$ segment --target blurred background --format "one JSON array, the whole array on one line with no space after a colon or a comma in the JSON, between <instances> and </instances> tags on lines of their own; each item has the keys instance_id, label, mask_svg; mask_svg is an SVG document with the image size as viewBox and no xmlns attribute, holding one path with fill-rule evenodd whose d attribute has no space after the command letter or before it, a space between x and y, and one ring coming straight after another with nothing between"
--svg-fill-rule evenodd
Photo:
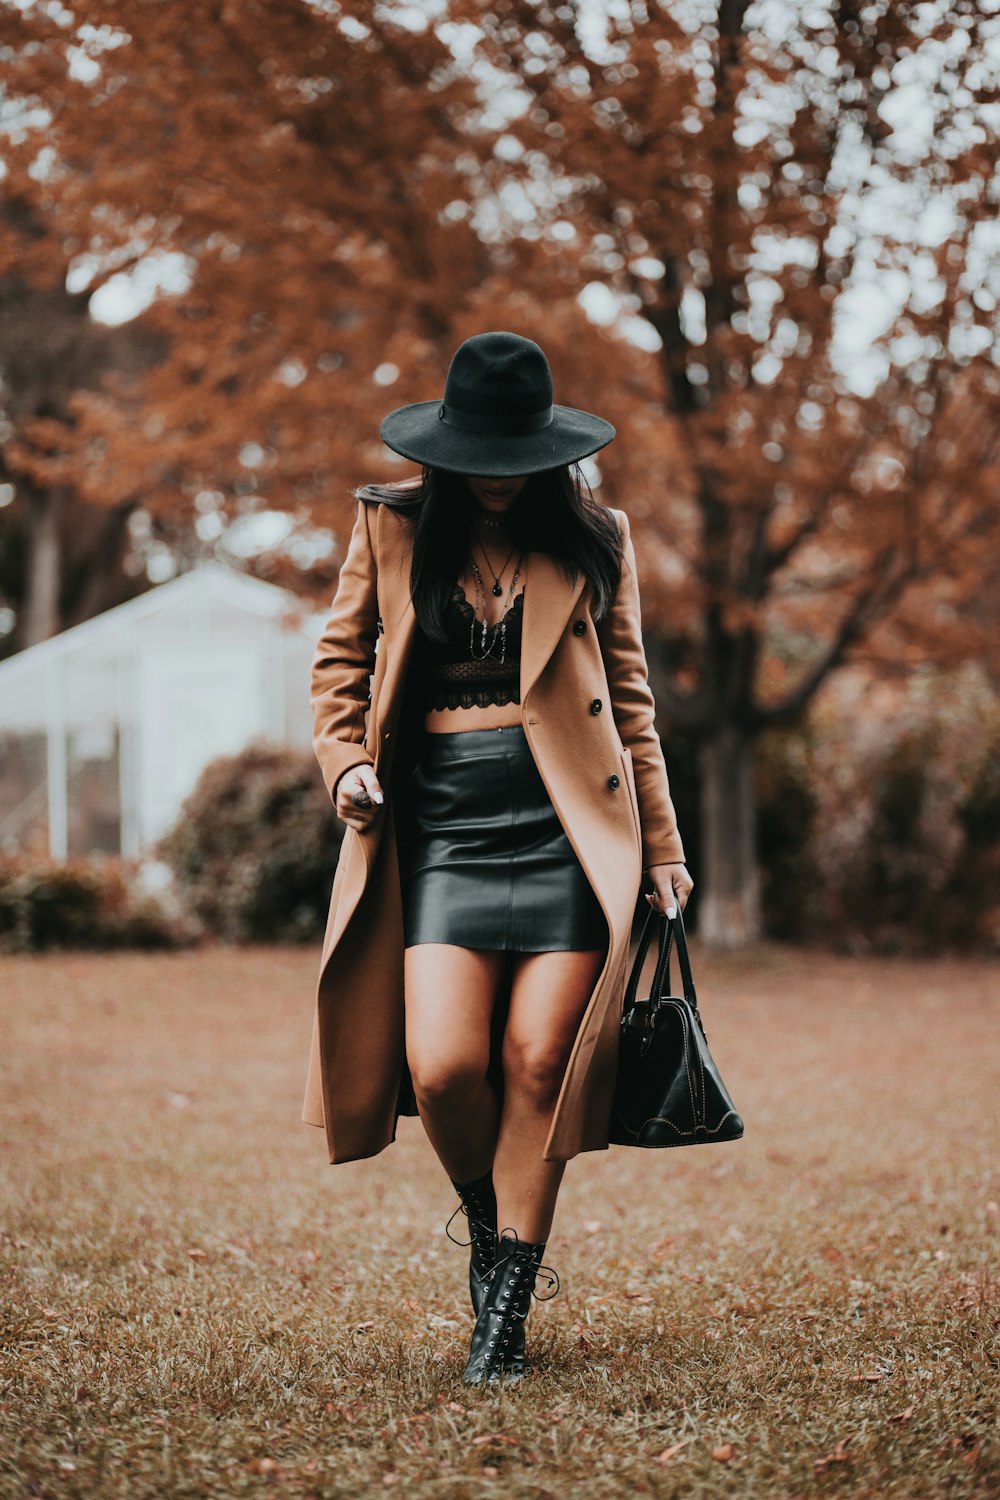
<instances>
[{"instance_id":1,"label":"blurred background","mask_svg":"<svg viewBox=\"0 0 1000 1500\"><path fill-rule=\"evenodd\" d=\"M230 941L319 941L341 834L311 752L307 672L355 517L354 485L414 472L378 440L378 419L392 407L438 395L454 347L473 332L506 327L539 340L552 363L558 399L607 416L620 438L582 468L598 497L629 512L639 561L645 641L664 748L696 890L689 913L705 947L740 947L766 937L863 953L1000 949L1000 557L997 157L1000 21L995 4L540 3L536 0L426 0L413 4L280 0L218 5L16 1L0 7L0 941L15 951L62 945L184 945L208 934Z\"/></svg>"}]
</instances>

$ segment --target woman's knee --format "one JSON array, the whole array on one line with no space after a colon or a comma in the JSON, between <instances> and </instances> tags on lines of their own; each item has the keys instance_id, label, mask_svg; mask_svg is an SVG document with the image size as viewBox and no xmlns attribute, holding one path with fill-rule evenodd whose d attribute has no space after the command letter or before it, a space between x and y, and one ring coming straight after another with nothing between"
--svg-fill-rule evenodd
<instances>
[{"instance_id":1,"label":"woman's knee","mask_svg":"<svg viewBox=\"0 0 1000 1500\"><path fill-rule=\"evenodd\" d=\"M486 1077L486 1065L478 1059L446 1055L418 1054L408 1060L411 1078L418 1101L430 1110L457 1109L472 1101L478 1096Z\"/></svg>"},{"instance_id":2,"label":"woman's knee","mask_svg":"<svg viewBox=\"0 0 1000 1500\"><path fill-rule=\"evenodd\" d=\"M514 1090L537 1107L548 1107L554 1105L561 1087L568 1058L568 1048L558 1042L532 1039L524 1039L508 1036L504 1042L503 1059L505 1087Z\"/></svg>"}]
</instances>

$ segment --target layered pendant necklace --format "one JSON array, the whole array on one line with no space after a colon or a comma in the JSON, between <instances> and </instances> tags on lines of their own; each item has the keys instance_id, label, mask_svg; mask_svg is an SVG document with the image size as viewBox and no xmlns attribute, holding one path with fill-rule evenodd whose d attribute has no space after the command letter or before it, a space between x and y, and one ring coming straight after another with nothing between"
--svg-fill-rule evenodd
<instances>
[{"instance_id":1,"label":"layered pendant necklace","mask_svg":"<svg viewBox=\"0 0 1000 1500\"><path fill-rule=\"evenodd\" d=\"M501 618L493 627L488 627L486 617L486 589L475 559L470 559L476 582L476 604L470 628L470 655L474 660L494 655L494 648L499 638L500 644L500 656L496 659L501 663L505 662L507 619L516 585L521 572L522 552L519 556L508 590L507 600ZM499 598L503 593L500 578L493 570L484 548L483 553L494 580L491 593ZM480 651L475 650L475 632L477 623L481 624ZM506 568L514 549L512 548L501 569L501 575ZM478 620L480 604L482 603L482 621ZM487 636L490 628L493 636Z\"/></svg>"}]
</instances>

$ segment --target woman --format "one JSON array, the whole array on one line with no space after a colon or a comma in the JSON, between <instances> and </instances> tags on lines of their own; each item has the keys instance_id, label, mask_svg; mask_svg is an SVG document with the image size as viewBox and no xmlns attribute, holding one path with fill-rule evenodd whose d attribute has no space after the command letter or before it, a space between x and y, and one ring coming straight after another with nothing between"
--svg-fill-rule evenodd
<instances>
[{"instance_id":1,"label":"woman","mask_svg":"<svg viewBox=\"0 0 1000 1500\"><path fill-rule=\"evenodd\" d=\"M551 372L539 345L514 333L491 332L468 338L451 360L443 399L400 407L380 425L385 444L423 466L421 479L365 488L333 608L313 664L314 745L338 814L348 826L332 894L304 1119L326 1126L332 1162L374 1154L392 1139L410 1084L416 1110L469 1219L474 1325L464 1379L471 1384L519 1379L525 1374L524 1329L566 1161L579 1150L604 1148L631 920L643 869L654 887L646 898L662 913L691 892L653 715L641 638L634 558L626 517L584 496L572 465L611 442L616 430L599 417L554 403Z\"/></svg>"}]
</instances>

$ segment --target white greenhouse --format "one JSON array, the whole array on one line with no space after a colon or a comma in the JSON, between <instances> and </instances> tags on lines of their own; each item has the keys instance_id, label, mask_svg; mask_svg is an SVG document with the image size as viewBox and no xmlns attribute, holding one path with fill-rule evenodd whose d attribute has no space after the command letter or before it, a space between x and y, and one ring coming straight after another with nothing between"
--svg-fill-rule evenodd
<instances>
[{"instance_id":1,"label":"white greenhouse","mask_svg":"<svg viewBox=\"0 0 1000 1500\"><path fill-rule=\"evenodd\" d=\"M174 579L0 663L0 851L43 850L58 858L101 852L143 857L173 822L204 766L216 756L239 752L252 740L280 746L310 747L309 668L326 614L307 613L294 593L209 561Z\"/></svg>"}]
</instances>

